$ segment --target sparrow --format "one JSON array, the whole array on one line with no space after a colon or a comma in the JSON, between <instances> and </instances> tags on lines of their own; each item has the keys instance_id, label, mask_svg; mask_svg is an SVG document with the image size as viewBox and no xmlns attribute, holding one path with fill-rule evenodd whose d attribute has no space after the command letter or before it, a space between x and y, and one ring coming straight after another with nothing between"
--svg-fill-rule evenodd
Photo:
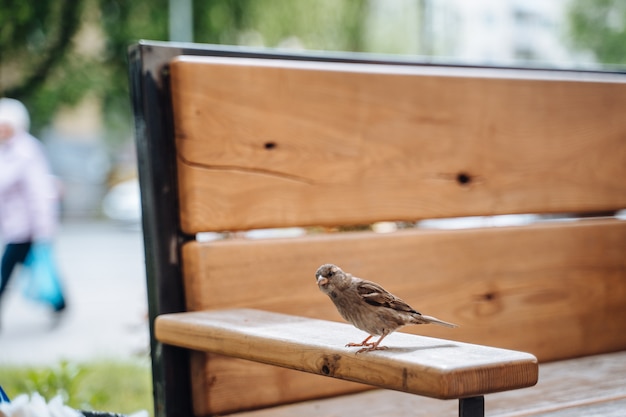
<instances>
[{"instance_id":1,"label":"sparrow","mask_svg":"<svg viewBox=\"0 0 626 417\"><path fill-rule=\"evenodd\" d=\"M405 302L387 291L377 283L352 276L333 264L324 264L318 268L316 275L317 285L322 292L328 295L342 317L359 329L366 332L370 335L359 343L348 343L346 347L363 347L356 353L387 349L387 346L380 346L381 341L389 334L406 325L415 324L427 324L431 323L453 328L459 326L433 317L424 315L414 309ZM376 341L370 343L370 339L375 336L380 336Z\"/></svg>"}]
</instances>

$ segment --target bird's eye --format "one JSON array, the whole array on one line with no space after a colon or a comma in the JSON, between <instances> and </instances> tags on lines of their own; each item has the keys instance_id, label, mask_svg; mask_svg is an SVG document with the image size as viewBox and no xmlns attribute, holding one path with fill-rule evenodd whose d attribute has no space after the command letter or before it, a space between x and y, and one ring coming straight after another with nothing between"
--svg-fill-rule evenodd
<instances>
[{"instance_id":1,"label":"bird's eye","mask_svg":"<svg viewBox=\"0 0 626 417\"><path fill-rule=\"evenodd\" d=\"M334 276L335 272L331 270L330 272L329 270L328 276L330 277Z\"/></svg>"}]
</instances>

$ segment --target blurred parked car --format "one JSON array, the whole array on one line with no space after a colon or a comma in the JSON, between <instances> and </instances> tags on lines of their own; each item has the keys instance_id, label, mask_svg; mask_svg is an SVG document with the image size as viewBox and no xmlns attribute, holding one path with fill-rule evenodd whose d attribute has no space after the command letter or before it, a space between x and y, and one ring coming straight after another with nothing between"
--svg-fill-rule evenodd
<instances>
[{"instance_id":1,"label":"blurred parked car","mask_svg":"<svg viewBox=\"0 0 626 417\"><path fill-rule=\"evenodd\" d=\"M139 184L137 179L131 179L117 184L108 191L103 199L102 207L104 215L111 219L125 224L134 225L138 225L141 221L141 213L140 190Z\"/></svg>"}]
</instances>

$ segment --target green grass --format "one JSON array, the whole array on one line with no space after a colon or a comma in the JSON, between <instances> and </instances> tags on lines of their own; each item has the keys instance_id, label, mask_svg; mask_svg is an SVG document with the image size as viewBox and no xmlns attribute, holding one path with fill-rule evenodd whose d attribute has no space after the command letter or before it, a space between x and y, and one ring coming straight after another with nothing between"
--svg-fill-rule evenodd
<instances>
[{"instance_id":1,"label":"green grass","mask_svg":"<svg viewBox=\"0 0 626 417\"><path fill-rule=\"evenodd\" d=\"M20 394L38 392L48 400L57 395L62 395L65 404L75 409L103 411L126 414L141 410L147 410L153 416L153 407L150 366L148 362L130 361L123 362L106 360L79 364L65 361L51 367L37 366L22 366L0 365L0 384L4 389L9 397L13 398Z\"/></svg>"}]
</instances>

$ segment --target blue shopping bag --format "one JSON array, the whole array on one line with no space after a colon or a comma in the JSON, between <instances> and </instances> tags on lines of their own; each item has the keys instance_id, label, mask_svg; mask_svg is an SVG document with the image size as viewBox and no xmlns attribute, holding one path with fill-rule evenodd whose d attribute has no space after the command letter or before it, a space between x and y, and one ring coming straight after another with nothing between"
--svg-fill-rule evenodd
<instances>
[{"instance_id":1,"label":"blue shopping bag","mask_svg":"<svg viewBox=\"0 0 626 417\"><path fill-rule=\"evenodd\" d=\"M40 302L51 305L56 308L64 304L64 300L63 293L56 265L54 261L52 244L48 242L35 242L31 247L24 263L23 274L23 293L25 297Z\"/></svg>"},{"instance_id":2,"label":"blue shopping bag","mask_svg":"<svg viewBox=\"0 0 626 417\"><path fill-rule=\"evenodd\" d=\"M0 403L6 402L6 403L10 402L9 398L8 397L2 388L2 386L0 386Z\"/></svg>"}]
</instances>

